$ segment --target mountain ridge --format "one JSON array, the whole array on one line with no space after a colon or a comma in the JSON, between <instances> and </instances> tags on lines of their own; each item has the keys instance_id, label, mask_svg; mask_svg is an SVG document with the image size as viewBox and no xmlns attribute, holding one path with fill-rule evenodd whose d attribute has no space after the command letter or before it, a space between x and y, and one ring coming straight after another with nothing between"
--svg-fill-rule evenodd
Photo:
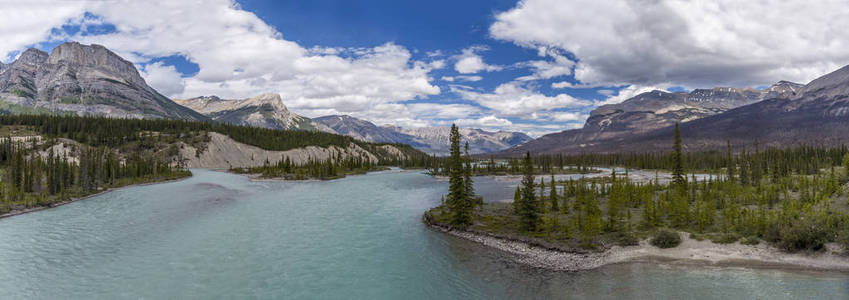
<instances>
[{"instance_id":1,"label":"mountain ridge","mask_svg":"<svg viewBox=\"0 0 849 300\"><path fill-rule=\"evenodd\" d=\"M811 144L835 146L849 142L849 88L849 65L801 85L783 80L767 89L761 90L769 98L729 109L725 111L680 123L685 148L692 151L705 150L721 150L730 142L735 149L758 141L765 147L776 147L798 144ZM536 153L632 152L637 151L669 151L674 122L641 131L635 131L601 137L593 136L592 126L546 135L519 147L499 152L498 155L516 155L529 151Z\"/></svg>"}]
</instances>

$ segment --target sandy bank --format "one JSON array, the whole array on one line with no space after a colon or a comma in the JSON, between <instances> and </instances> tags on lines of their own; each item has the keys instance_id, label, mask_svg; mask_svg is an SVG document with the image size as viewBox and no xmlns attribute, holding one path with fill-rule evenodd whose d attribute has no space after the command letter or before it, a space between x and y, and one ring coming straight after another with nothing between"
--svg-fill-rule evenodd
<instances>
[{"instance_id":1,"label":"sandy bank","mask_svg":"<svg viewBox=\"0 0 849 300\"><path fill-rule=\"evenodd\" d=\"M639 261L656 260L673 263L690 264L705 264L723 266L764 267L774 267L798 269L810 269L849 272L849 256L842 255L833 247L821 253L787 253L762 243L754 246L744 245L738 243L728 244L716 244L708 240L700 241L688 238L688 234L682 234L682 243L677 248L661 249L650 245L647 240L641 241L639 245L626 247L616 246L601 252L573 253L549 249L521 242L488 235L450 229L436 225L427 225L436 230L501 250L515 255L520 263L535 267L560 271L573 271L588 270L611 264Z\"/></svg>"}]
</instances>

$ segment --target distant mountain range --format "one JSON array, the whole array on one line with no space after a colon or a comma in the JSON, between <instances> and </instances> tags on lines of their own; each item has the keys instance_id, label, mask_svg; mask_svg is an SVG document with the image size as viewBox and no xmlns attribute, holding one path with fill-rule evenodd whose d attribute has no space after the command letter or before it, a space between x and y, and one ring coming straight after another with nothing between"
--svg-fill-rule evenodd
<instances>
[{"instance_id":1,"label":"distant mountain range","mask_svg":"<svg viewBox=\"0 0 849 300\"><path fill-rule=\"evenodd\" d=\"M751 144L758 140L761 145L778 147L805 144L832 146L846 144L849 140L849 65L804 85L783 81L763 90L716 88L708 90L695 90L690 93L671 93L660 91L644 93L618 104L602 106L593 111L583 128L546 135L522 145L499 152L500 155L518 155L527 151L534 153L637 152L648 151L669 151L672 143L672 128L676 122L680 123L685 149L690 150L723 150L729 140L736 149Z\"/></svg>"},{"instance_id":2,"label":"distant mountain range","mask_svg":"<svg viewBox=\"0 0 849 300\"><path fill-rule=\"evenodd\" d=\"M373 142L383 142L408 144L427 153L439 155L448 155L450 127L428 127L409 129L390 126L378 126L370 122L349 116L326 116L313 119L328 126L340 134L348 135L361 140ZM469 142L470 152L476 154L493 152L509 148L523 143L532 140L527 134L515 132L492 132L479 129L460 128L461 142Z\"/></svg>"},{"instance_id":3,"label":"distant mountain range","mask_svg":"<svg viewBox=\"0 0 849 300\"><path fill-rule=\"evenodd\" d=\"M390 126L378 126L368 121L345 115L326 116L312 119L298 115L288 110L278 94L264 94L253 98L237 100L227 100L214 96L206 96L174 101L177 103L191 109L215 121L231 124L289 130L314 130L350 136L368 142L408 144L427 153L437 155L448 155L449 127L429 127L412 129ZM460 130L462 141L470 143L470 152L475 154L499 151L532 140L532 138L522 133L510 132L490 132L478 129L464 129Z\"/></svg>"},{"instance_id":4,"label":"distant mountain range","mask_svg":"<svg viewBox=\"0 0 849 300\"><path fill-rule=\"evenodd\" d=\"M84 45L74 42L60 44L49 54L33 48L26 50L11 64L0 66L0 111L15 113L69 113L81 115L103 115L127 118L167 118L174 119L207 120L207 118L191 110L178 105L146 84L133 64L123 59L111 51L100 45Z\"/></svg>"}]
</instances>

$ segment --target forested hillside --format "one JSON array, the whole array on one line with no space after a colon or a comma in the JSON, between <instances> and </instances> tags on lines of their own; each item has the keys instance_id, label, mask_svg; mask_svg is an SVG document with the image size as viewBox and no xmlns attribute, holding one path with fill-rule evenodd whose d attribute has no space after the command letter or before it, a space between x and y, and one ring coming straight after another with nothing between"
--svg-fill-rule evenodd
<instances>
[{"instance_id":1,"label":"forested hillside","mask_svg":"<svg viewBox=\"0 0 849 300\"><path fill-rule=\"evenodd\" d=\"M363 150L363 157L334 157L329 160L301 162L287 161L286 168L298 176L294 179L317 178L330 179L358 170L369 170L380 166L395 165L413 167L425 165L431 157L406 145L366 143L344 136L319 132L278 130L194 121L154 119L115 119L111 118L44 115L0 115L0 206L0 214L57 204L114 187L137 183L159 181L189 176L190 172L184 169L180 156L182 146L206 150L210 132L220 133L241 143L269 150L281 151L311 147L344 147L356 146ZM333 171L310 172L316 168Z\"/></svg>"}]
</instances>

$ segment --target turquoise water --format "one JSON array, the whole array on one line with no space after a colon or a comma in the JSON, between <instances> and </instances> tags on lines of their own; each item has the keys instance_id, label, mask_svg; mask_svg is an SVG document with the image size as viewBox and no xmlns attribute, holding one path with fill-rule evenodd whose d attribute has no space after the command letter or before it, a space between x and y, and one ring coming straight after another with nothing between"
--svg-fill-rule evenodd
<instances>
[{"instance_id":1,"label":"turquoise water","mask_svg":"<svg viewBox=\"0 0 849 300\"><path fill-rule=\"evenodd\" d=\"M809 273L737 268L689 267L647 263L637 263L609 266L591 271L572 273L551 272L517 265L509 255L429 230L420 223L421 212L436 205L447 184L416 172L383 172L324 182L252 182L241 176L197 169L193 178L178 182L126 188L64 206L0 220L0 299L143 299L276 298L301 299L500 299L570 298L581 299L618 298L669 299L844 299L849 298L849 274ZM483 177L477 181L488 193L512 195L512 190Z\"/></svg>"}]
</instances>

